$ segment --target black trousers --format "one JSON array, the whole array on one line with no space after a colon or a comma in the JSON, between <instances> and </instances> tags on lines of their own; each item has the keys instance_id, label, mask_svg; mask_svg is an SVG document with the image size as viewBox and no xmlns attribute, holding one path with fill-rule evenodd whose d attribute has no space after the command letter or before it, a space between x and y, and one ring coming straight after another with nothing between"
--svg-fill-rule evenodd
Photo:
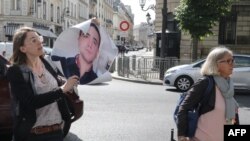
<instances>
[{"instance_id":1,"label":"black trousers","mask_svg":"<svg viewBox=\"0 0 250 141\"><path fill-rule=\"evenodd\" d=\"M34 134L30 133L32 134L28 137L27 141L63 141L63 132L62 130L58 130L58 131L51 132L43 134L37 135L38 134Z\"/></svg>"}]
</instances>

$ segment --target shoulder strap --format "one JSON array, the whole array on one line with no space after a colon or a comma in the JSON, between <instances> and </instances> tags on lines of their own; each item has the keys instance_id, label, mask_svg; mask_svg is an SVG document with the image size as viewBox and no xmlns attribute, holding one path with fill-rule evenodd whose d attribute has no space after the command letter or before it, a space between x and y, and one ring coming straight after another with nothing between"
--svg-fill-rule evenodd
<instances>
[{"instance_id":1,"label":"shoulder strap","mask_svg":"<svg viewBox=\"0 0 250 141\"><path fill-rule=\"evenodd\" d=\"M41 59L46 63L47 66L48 64L51 70L51 68L54 69L55 72L59 75L63 76L63 75L55 65L52 61L50 57L48 56Z\"/></svg>"},{"instance_id":2,"label":"shoulder strap","mask_svg":"<svg viewBox=\"0 0 250 141\"><path fill-rule=\"evenodd\" d=\"M207 95L208 97L209 91L210 93L213 87L213 81L212 76L206 76L208 79L208 85L204 94L203 98L201 102L203 103L208 100Z\"/></svg>"},{"instance_id":3,"label":"shoulder strap","mask_svg":"<svg viewBox=\"0 0 250 141\"><path fill-rule=\"evenodd\" d=\"M202 104L203 105L204 103L208 103L207 102L209 98L208 99L209 94L211 91L213 87L213 82L214 84L212 77L213 76L205 76L208 80L208 85L203 95L203 97L201 101L200 101L198 105L197 110L199 110Z\"/></svg>"},{"instance_id":4,"label":"shoulder strap","mask_svg":"<svg viewBox=\"0 0 250 141\"><path fill-rule=\"evenodd\" d=\"M60 75L60 71L58 71L58 70L53 68L51 65L46 59L42 58L41 59L43 63L44 63L45 67L52 75L57 81L57 82L60 87L60 81L57 76Z\"/></svg>"}]
</instances>

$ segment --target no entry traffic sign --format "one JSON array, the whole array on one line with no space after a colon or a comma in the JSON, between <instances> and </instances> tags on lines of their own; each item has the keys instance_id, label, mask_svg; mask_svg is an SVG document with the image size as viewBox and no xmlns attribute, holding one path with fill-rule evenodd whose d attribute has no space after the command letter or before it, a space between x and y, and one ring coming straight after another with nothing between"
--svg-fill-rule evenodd
<instances>
[{"instance_id":1,"label":"no entry traffic sign","mask_svg":"<svg viewBox=\"0 0 250 141\"><path fill-rule=\"evenodd\" d=\"M129 28L129 23L126 21L122 21L120 24L120 29L123 31L127 31Z\"/></svg>"}]
</instances>

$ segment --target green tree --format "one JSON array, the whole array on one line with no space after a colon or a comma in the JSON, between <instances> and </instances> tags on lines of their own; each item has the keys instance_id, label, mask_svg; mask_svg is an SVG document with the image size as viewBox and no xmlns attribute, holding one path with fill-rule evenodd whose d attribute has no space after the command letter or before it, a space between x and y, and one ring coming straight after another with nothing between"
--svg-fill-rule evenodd
<instances>
[{"instance_id":1,"label":"green tree","mask_svg":"<svg viewBox=\"0 0 250 141\"><path fill-rule=\"evenodd\" d=\"M229 13L231 5L232 0L181 0L179 5L176 9L175 13L176 19L179 23L178 25L181 30L190 34L192 39L192 59L195 60L197 59L198 43L201 40L205 37L209 36L209 35L213 34L211 30L214 25L218 22L220 17L224 16Z\"/></svg>"}]
</instances>

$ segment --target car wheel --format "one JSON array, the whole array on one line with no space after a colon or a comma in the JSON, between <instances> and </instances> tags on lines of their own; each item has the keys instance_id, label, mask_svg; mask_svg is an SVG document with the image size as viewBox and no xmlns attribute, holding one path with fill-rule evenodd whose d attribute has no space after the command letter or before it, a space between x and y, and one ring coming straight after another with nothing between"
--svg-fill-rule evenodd
<instances>
[{"instance_id":1,"label":"car wheel","mask_svg":"<svg viewBox=\"0 0 250 141\"><path fill-rule=\"evenodd\" d=\"M175 87L180 91L184 92L188 90L189 90L193 83L193 80L188 76L181 76L177 78L175 82Z\"/></svg>"}]
</instances>

